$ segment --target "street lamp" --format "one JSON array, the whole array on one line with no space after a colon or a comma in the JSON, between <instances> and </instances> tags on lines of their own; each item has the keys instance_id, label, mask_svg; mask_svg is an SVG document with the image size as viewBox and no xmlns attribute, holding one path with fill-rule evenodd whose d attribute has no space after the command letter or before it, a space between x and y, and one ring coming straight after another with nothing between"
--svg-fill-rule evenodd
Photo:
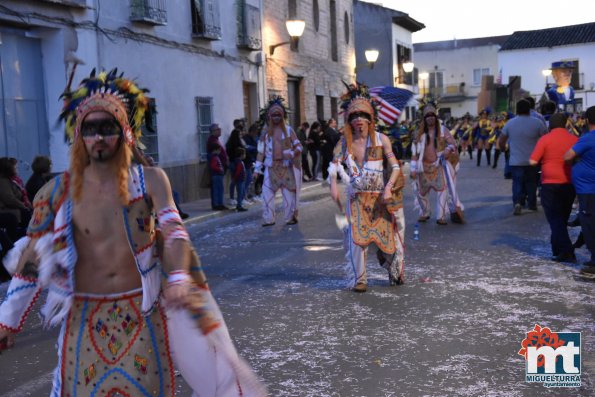
<instances>
[{"instance_id":1,"label":"street lamp","mask_svg":"<svg viewBox=\"0 0 595 397\"><path fill-rule=\"evenodd\" d=\"M370 69L374 69L374 65L377 60L379 55L379 51L375 49L370 49L365 51L365 57L368 62Z\"/></svg>"},{"instance_id":2,"label":"street lamp","mask_svg":"<svg viewBox=\"0 0 595 397\"><path fill-rule=\"evenodd\" d=\"M269 46L269 52L271 56L274 54L274 51L277 47L282 46L287 44L291 44L292 48L296 48L299 40L303 33L305 28L305 20L286 20L286 28L290 36L290 41L288 41L273 45Z\"/></svg>"},{"instance_id":3,"label":"street lamp","mask_svg":"<svg viewBox=\"0 0 595 397\"><path fill-rule=\"evenodd\" d=\"M419 78L422 82L423 94L424 98L426 95L426 89L425 82L429 77L429 73L427 72L421 72L423 73L419 73Z\"/></svg>"},{"instance_id":4,"label":"street lamp","mask_svg":"<svg viewBox=\"0 0 595 397\"><path fill-rule=\"evenodd\" d=\"M404 75L401 81L406 84L413 84L413 78L410 80L407 79L407 74L412 72L414 68L414 63L410 61L407 61L402 64Z\"/></svg>"},{"instance_id":5,"label":"street lamp","mask_svg":"<svg viewBox=\"0 0 595 397\"><path fill-rule=\"evenodd\" d=\"M551 69L543 69L542 72L542 74L545 78L545 82L546 82L545 86L547 91L548 87L548 78L552 73Z\"/></svg>"}]
</instances>

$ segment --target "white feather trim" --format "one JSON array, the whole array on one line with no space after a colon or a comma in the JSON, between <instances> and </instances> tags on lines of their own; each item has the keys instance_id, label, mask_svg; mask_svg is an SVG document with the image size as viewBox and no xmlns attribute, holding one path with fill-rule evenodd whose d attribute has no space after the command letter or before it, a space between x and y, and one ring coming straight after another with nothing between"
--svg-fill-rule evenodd
<instances>
[{"instance_id":1,"label":"white feather trim","mask_svg":"<svg viewBox=\"0 0 595 397\"><path fill-rule=\"evenodd\" d=\"M39 267L38 265L39 274L38 278L41 286L46 287L48 286L56 265L55 255L53 252L53 233L48 233L38 239L38 240L34 248L39 260Z\"/></svg>"},{"instance_id":2,"label":"white feather trim","mask_svg":"<svg viewBox=\"0 0 595 397\"><path fill-rule=\"evenodd\" d=\"M18 264L20 260L25 249L28 245L31 240L29 237L25 236L17 241L12 249L9 250L3 261L3 264L7 271L12 275L16 272Z\"/></svg>"}]
</instances>

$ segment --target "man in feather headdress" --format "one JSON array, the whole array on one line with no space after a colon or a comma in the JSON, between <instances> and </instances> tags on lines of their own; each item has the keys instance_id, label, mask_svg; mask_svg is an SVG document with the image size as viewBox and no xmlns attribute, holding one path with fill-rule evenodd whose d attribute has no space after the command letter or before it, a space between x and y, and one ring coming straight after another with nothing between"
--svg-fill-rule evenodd
<instances>
[{"instance_id":1,"label":"man in feather headdress","mask_svg":"<svg viewBox=\"0 0 595 397\"><path fill-rule=\"evenodd\" d=\"M49 291L40 313L46 326L62 325L58 345L58 366L54 372L52 396L88 395L146 395L175 396L174 362L197 395L222 396L264 395L261 386L249 368L239 358L232 344L217 305L209 291L207 283L171 195L169 180L162 169L131 164L149 103L144 91L114 70L96 76L94 70L73 93L68 87L64 95L65 105L60 118L66 122L67 137L71 143L69 170L53 179L40 190L34 201L34 212L26 237L18 241L3 262L13 277L6 297L0 308L0 339L21 330L24 320L44 287Z\"/></svg>"},{"instance_id":2,"label":"man in feather headdress","mask_svg":"<svg viewBox=\"0 0 595 397\"><path fill-rule=\"evenodd\" d=\"M258 152L254 169L255 179L258 174L265 174L262 188L263 208L263 227L275 225L275 210L274 201L276 192L281 188L285 209L285 221L287 225L298 224L298 216L299 194L301 188L302 174L301 159L303 148L295 132L285 122L287 115L287 110L284 104L284 99L280 97L273 97L265 108L261 109L261 117L265 123L257 148Z\"/></svg>"},{"instance_id":3,"label":"man in feather headdress","mask_svg":"<svg viewBox=\"0 0 595 397\"><path fill-rule=\"evenodd\" d=\"M404 239L405 225L402 201L402 189L404 185L404 178L398 161L395 157L388 137L376 131L376 102L371 98L365 85L357 83L347 87L348 91L341 98L345 122L344 133L335 149L334 158L328 169L331 196L342 210L337 183L337 175L347 186L346 216L348 221L344 230L348 264L353 273L353 292L366 292L367 285L366 261L368 246L374 243L378 249L377 254L380 265L387 269L390 286L400 284L404 281L403 265L404 261ZM347 173L343 167L342 163L347 165Z\"/></svg>"},{"instance_id":4,"label":"man in feather headdress","mask_svg":"<svg viewBox=\"0 0 595 397\"><path fill-rule=\"evenodd\" d=\"M426 222L430 217L429 191L434 190L437 195L437 224L442 225L447 225L446 216L450 211L452 221L456 223L464 223L463 212L463 205L459 200L456 188L456 178L459 165L459 158L455 140L446 127L441 124L437 116L436 104L429 100L422 108L422 117L416 137L412 147L412 159L410 165L412 183L415 195L415 207L419 212L419 222Z\"/></svg>"}]
</instances>

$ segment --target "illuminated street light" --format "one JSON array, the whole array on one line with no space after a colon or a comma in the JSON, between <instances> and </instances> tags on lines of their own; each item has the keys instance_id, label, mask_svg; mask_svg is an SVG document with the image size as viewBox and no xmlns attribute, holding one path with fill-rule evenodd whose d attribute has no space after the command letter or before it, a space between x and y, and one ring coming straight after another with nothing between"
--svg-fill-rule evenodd
<instances>
[{"instance_id":1,"label":"illuminated street light","mask_svg":"<svg viewBox=\"0 0 595 397\"><path fill-rule=\"evenodd\" d=\"M375 49L365 50L365 57L368 62L370 69L374 69L374 65L377 60L379 55L379 51Z\"/></svg>"},{"instance_id":2,"label":"illuminated street light","mask_svg":"<svg viewBox=\"0 0 595 397\"><path fill-rule=\"evenodd\" d=\"M274 51L277 47L289 44L294 48L296 48L298 44L299 39L302 35L304 31L305 27L305 20L286 20L286 28L290 37L290 41L288 41L273 45L269 46L269 52L271 56L274 54Z\"/></svg>"}]
</instances>

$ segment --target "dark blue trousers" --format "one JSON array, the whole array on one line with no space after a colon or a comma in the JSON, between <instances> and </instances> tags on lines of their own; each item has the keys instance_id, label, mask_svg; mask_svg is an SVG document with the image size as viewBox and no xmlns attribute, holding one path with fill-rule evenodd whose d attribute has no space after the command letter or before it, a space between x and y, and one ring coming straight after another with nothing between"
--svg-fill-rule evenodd
<instances>
[{"instance_id":1,"label":"dark blue trousers","mask_svg":"<svg viewBox=\"0 0 595 397\"><path fill-rule=\"evenodd\" d=\"M586 245L591 255L590 263L595 266L595 194L577 194L579 203L579 218Z\"/></svg>"},{"instance_id":2,"label":"dark blue trousers","mask_svg":"<svg viewBox=\"0 0 595 397\"><path fill-rule=\"evenodd\" d=\"M519 204L524 201L525 195L527 198L527 203L529 208L536 208L537 202L537 197L536 193L537 187L537 171L536 167L530 166L510 166L512 177L512 194L513 204Z\"/></svg>"},{"instance_id":3,"label":"dark blue trousers","mask_svg":"<svg viewBox=\"0 0 595 397\"><path fill-rule=\"evenodd\" d=\"M568 233L567 222L571 212L575 196L574 186L571 184L542 184L541 191L541 203L547 220L551 230L551 242L552 254L555 256L566 254L570 254L574 252L573 246Z\"/></svg>"}]
</instances>

